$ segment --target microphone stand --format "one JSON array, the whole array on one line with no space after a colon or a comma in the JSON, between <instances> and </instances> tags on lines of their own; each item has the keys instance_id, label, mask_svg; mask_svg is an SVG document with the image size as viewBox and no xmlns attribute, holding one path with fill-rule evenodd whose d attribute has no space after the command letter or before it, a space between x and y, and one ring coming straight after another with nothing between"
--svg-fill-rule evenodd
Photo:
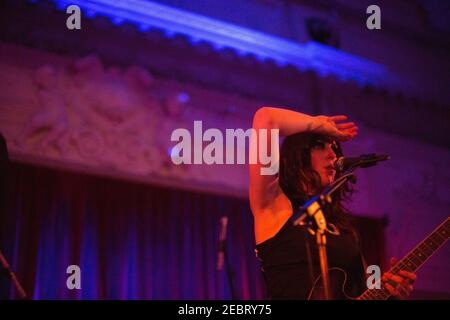
<instances>
[{"instance_id":1,"label":"microphone stand","mask_svg":"<svg viewBox=\"0 0 450 320\"><path fill-rule=\"evenodd\" d=\"M294 225L308 226L308 230L311 234L316 236L316 242L318 250L325 298L327 300L331 299L329 281L328 266L326 246L326 231L328 231L326 218L323 212L332 201L331 194L343 186L345 182L351 180L355 182L356 177L353 172L356 169L354 168L348 170L332 184L326 188L323 192L307 201L290 219Z\"/></svg>"},{"instance_id":2,"label":"microphone stand","mask_svg":"<svg viewBox=\"0 0 450 320\"><path fill-rule=\"evenodd\" d=\"M3 255L1 251L0 252L0 265L1 269L0 270L0 274L2 274L8 277L14 285L18 294L21 299L26 299L27 297L25 290L23 288L19 282L15 274L11 269L10 271L10 267L6 259Z\"/></svg>"},{"instance_id":3,"label":"microphone stand","mask_svg":"<svg viewBox=\"0 0 450 320\"><path fill-rule=\"evenodd\" d=\"M235 283L235 275L229 259L227 250L225 245L224 252L224 254L227 276L230 289L231 293L231 296L232 300L236 300L237 298L236 288Z\"/></svg>"}]
</instances>

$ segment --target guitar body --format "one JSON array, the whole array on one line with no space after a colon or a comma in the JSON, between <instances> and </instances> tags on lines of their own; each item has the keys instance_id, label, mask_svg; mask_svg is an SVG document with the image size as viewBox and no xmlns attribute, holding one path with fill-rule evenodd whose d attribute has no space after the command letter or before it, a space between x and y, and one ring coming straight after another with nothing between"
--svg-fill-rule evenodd
<instances>
[{"instance_id":1,"label":"guitar body","mask_svg":"<svg viewBox=\"0 0 450 320\"><path fill-rule=\"evenodd\" d=\"M329 268L330 292L330 299L335 300L351 300L355 299L348 294L351 290L347 273L343 269L339 268ZM308 300L325 300L325 294L322 281L322 277L321 275L316 278L314 283L309 293Z\"/></svg>"}]
</instances>

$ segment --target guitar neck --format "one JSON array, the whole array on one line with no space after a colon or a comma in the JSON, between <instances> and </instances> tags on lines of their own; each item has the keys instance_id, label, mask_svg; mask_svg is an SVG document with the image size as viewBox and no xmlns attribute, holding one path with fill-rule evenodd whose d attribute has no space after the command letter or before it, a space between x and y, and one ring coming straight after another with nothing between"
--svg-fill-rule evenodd
<instances>
[{"instance_id":1,"label":"guitar neck","mask_svg":"<svg viewBox=\"0 0 450 320\"><path fill-rule=\"evenodd\" d=\"M389 273L396 274L401 270L406 270L411 272L415 272L441 247L442 247L449 238L450 234L450 217L449 217L440 225L425 239L420 243L388 271ZM364 300L384 300L389 298L390 294L384 286L382 285L380 289L368 289L358 298Z\"/></svg>"}]
</instances>

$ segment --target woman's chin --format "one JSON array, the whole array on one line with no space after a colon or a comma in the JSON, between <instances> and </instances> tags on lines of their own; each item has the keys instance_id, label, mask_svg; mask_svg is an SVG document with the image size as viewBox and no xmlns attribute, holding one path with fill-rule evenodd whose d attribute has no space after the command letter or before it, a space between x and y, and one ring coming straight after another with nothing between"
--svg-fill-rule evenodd
<instances>
[{"instance_id":1,"label":"woman's chin","mask_svg":"<svg viewBox=\"0 0 450 320\"><path fill-rule=\"evenodd\" d=\"M326 175L328 176L325 176L321 178L322 182L322 186L324 187L329 185L333 183L334 181L334 176Z\"/></svg>"}]
</instances>

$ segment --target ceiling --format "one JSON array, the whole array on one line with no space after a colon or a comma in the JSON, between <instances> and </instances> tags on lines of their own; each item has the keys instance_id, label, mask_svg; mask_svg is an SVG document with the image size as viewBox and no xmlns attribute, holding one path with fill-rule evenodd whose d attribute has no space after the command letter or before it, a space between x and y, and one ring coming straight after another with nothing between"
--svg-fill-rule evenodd
<instances>
[{"instance_id":1,"label":"ceiling","mask_svg":"<svg viewBox=\"0 0 450 320\"><path fill-rule=\"evenodd\" d=\"M415 0L428 12L429 21L433 27L442 31L449 32L450 34L450 1L446 0Z\"/></svg>"}]
</instances>

